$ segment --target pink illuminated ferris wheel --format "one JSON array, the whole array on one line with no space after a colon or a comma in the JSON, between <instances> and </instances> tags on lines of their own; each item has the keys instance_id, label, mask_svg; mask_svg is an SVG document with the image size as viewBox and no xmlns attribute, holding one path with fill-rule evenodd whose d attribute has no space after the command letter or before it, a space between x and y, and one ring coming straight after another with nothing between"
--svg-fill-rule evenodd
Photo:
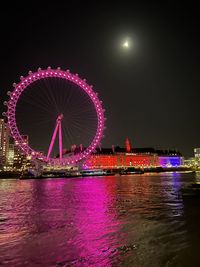
<instances>
[{"instance_id":1,"label":"pink illuminated ferris wheel","mask_svg":"<svg viewBox=\"0 0 200 267\"><path fill-rule=\"evenodd\" d=\"M104 129L104 110L96 92L94 92L93 88L76 74L72 74L69 70L64 71L59 68L55 69L49 67L45 70L39 69L35 72L30 71L27 77L20 76L21 82L12 84L14 88L12 92L8 91L9 101L3 103L7 106L7 110L4 114L7 118L11 134L15 141L23 152L34 159L40 159L51 164L68 165L73 164L86 158L95 150L96 146L100 144ZM45 152L40 150L46 149L38 149L24 141L23 134L24 136L23 124L18 122L20 116L25 116L26 121L24 125L30 128L34 120L30 117L37 115L36 122L44 115L43 108L39 112L40 106L38 105L30 109L38 100L43 103L49 99L47 111L54 114L49 117L53 120L51 127L42 129L43 124L34 128L34 136L38 135L36 142L41 142L40 134L43 135L44 143L48 139L48 145ZM70 150L70 153L63 153L63 139L71 139L76 135L80 140L81 146L75 152ZM23 106L22 99L27 97L26 92L34 92L30 98L27 108L21 108L21 114L19 117L18 107ZM91 114L94 115L96 121L93 127L92 133L89 132L90 126L90 120ZM54 144L58 136L58 156L52 155ZM90 133L87 141L87 145L82 145L86 139L86 132ZM69 85L71 91L67 97L67 92ZM36 90L39 94L33 97ZM42 99L41 91L44 96L44 102ZM68 146L73 144L72 140ZM83 97L84 101L79 101ZM49 104L51 99L53 104ZM80 133L84 133L82 138ZM73 126L76 131L72 130ZM44 132L48 129L47 133ZM53 107L55 104L55 110Z\"/></svg>"}]
</instances>

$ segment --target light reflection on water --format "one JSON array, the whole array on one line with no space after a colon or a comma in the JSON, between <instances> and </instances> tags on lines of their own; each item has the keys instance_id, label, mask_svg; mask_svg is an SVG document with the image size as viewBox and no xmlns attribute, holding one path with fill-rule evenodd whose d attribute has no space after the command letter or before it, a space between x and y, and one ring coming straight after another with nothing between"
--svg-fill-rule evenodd
<instances>
[{"instance_id":1,"label":"light reflection on water","mask_svg":"<svg viewBox=\"0 0 200 267\"><path fill-rule=\"evenodd\" d=\"M194 238L189 230L188 217L191 221L193 215L187 213L186 206L179 194L180 187L195 180L194 174L172 173L164 173L162 174L151 174L128 176L119 176L65 179L29 180L0 180L0 266L137 266L190 266L183 256L187 254L192 257L191 249Z\"/></svg>"}]
</instances>

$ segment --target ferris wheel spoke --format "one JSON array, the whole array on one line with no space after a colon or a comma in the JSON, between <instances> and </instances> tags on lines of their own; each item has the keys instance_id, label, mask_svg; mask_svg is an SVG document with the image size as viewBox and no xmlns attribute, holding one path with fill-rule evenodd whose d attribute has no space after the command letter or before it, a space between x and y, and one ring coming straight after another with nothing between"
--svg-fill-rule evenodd
<instances>
[{"instance_id":1,"label":"ferris wheel spoke","mask_svg":"<svg viewBox=\"0 0 200 267\"><path fill-rule=\"evenodd\" d=\"M24 101L30 106L28 107L33 107L33 108L42 110L44 112L50 114L54 112L43 105L40 105L36 103L32 103L27 101ZM24 112L26 112L26 109L24 108L20 108L18 109Z\"/></svg>"},{"instance_id":2,"label":"ferris wheel spoke","mask_svg":"<svg viewBox=\"0 0 200 267\"><path fill-rule=\"evenodd\" d=\"M39 81L41 85L40 87L41 89L43 88L46 90L41 90L43 93L43 101L47 101L49 109L51 106L52 108L54 104L54 100L51 95L51 87L50 90L48 86L46 86L45 79L40 81Z\"/></svg>"},{"instance_id":3,"label":"ferris wheel spoke","mask_svg":"<svg viewBox=\"0 0 200 267\"><path fill-rule=\"evenodd\" d=\"M81 114L72 114L70 117L74 120L92 120L97 121L97 117L95 117L90 114L85 114L84 112Z\"/></svg>"},{"instance_id":4,"label":"ferris wheel spoke","mask_svg":"<svg viewBox=\"0 0 200 267\"><path fill-rule=\"evenodd\" d=\"M44 86L46 85L43 82L43 80L40 80L36 81L36 82L34 90L35 94L34 98L35 96L35 101L39 101L41 105L44 105L48 108L46 109L51 109L48 107L52 106L52 100L49 93L47 93L48 88ZM44 90L45 89L47 90Z\"/></svg>"},{"instance_id":5,"label":"ferris wheel spoke","mask_svg":"<svg viewBox=\"0 0 200 267\"><path fill-rule=\"evenodd\" d=\"M68 128L63 125L65 140L67 140L67 142L69 145L69 146L73 144L73 136L70 130L70 128Z\"/></svg>"},{"instance_id":6,"label":"ferris wheel spoke","mask_svg":"<svg viewBox=\"0 0 200 267\"><path fill-rule=\"evenodd\" d=\"M91 134L91 131L87 129L89 128L87 127L81 127L83 126L79 124L74 122L74 127L75 127L79 130L83 132Z\"/></svg>"},{"instance_id":7,"label":"ferris wheel spoke","mask_svg":"<svg viewBox=\"0 0 200 267\"><path fill-rule=\"evenodd\" d=\"M79 130L77 131L78 130L74 127L70 127L68 130L69 134L71 137L71 145L76 143L77 145L78 140L77 139L79 139L79 141L81 141L80 138L78 138L76 137L80 136L80 131Z\"/></svg>"},{"instance_id":8,"label":"ferris wheel spoke","mask_svg":"<svg viewBox=\"0 0 200 267\"><path fill-rule=\"evenodd\" d=\"M44 86L46 90L44 90L46 94L46 97L49 97L50 106L48 107L51 108L54 106L56 109L59 114L59 112L58 105L56 101L55 96L53 92L52 83L46 79L44 79L40 82L43 82Z\"/></svg>"},{"instance_id":9,"label":"ferris wheel spoke","mask_svg":"<svg viewBox=\"0 0 200 267\"><path fill-rule=\"evenodd\" d=\"M31 95L30 94L29 98L25 95L23 93L19 101L19 102L26 103L33 107L35 107L43 110L47 112L52 111L47 108L49 107L44 104L46 103L42 103L38 100L40 99L35 97ZM23 105L22 106L23 108Z\"/></svg>"}]
</instances>

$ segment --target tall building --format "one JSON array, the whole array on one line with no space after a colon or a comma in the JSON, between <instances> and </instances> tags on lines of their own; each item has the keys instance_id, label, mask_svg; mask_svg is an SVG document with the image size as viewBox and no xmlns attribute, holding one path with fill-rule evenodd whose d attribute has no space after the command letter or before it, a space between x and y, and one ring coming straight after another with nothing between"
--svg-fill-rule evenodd
<instances>
[{"instance_id":1,"label":"tall building","mask_svg":"<svg viewBox=\"0 0 200 267\"><path fill-rule=\"evenodd\" d=\"M16 144L16 141L14 144L14 153L13 168L14 170L18 170L22 168L22 153L20 149Z\"/></svg>"},{"instance_id":2,"label":"tall building","mask_svg":"<svg viewBox=\"0 0 200 267\"><path fill-rule=\"evenodd\" d=\"M195 161L195 167L196 165L199 169L200 165L200 148L196 148L194 149L194 153L195 159L194 157Z\"/></svg>"},{"instance_id":3,"label":"tall building","mask_svg":"<svg viewBox=\"0 0 200 267\"><path fill-rule=\"evenodd\" d=\"M6 160L6 165L8 171L8 169L12 170L14 161L14 144L9 143L7 155Z\"/></svg>"},{"instance_id":4,"label":"tall building","mask_svg":"<svg viewBox=\"0 0 200 267\"><path fill-rule=\"evenodd\" d=\"M7 158L9 147L9 129L7 125L4 120L5 119L0 119L0 168L1 168L7 164Z\"/></svg>"},{"instance_id":5,"label":"tall building","mask_svg":"<svg viewBox=\"0 0 200 267\"><path fill-rule=\"evenodd\" d=\"M27 157L21 150L18 146L18 142L16 141L15 140L14 147L14 153L13 168L14 170L18 170L26 168L29 164L30 166L30 159L27 159ZM24 140L23 144L26 145L24 144L28 145L29 143L29 139L28 135L22 135L23 140Z\"/></svg>"},{"instance_id":6,"label":"tall building","mask_svg":"<svg viewBox=\"0 0 200 267\"><path fill-rule=\"evenodd\" d=\"M199 158L200 160L200 148L195 148L194 150L194 154L195 158Z\"/></svg>"}]
</instances>

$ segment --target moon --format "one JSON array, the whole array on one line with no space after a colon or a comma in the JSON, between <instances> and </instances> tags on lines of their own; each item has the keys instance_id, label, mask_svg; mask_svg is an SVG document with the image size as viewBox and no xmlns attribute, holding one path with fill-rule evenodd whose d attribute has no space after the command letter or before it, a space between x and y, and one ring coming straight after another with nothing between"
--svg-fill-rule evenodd
<instances>
[{"instance_id":1,"label":"moon","mask_svg":"<svg viewBox=\"0 0 200 267\"><path fill-rule=\"evenodd\" d=\"M127 40L121 45L125 48L129 48L129 42Z\"/></svg>"}]
</instances>

